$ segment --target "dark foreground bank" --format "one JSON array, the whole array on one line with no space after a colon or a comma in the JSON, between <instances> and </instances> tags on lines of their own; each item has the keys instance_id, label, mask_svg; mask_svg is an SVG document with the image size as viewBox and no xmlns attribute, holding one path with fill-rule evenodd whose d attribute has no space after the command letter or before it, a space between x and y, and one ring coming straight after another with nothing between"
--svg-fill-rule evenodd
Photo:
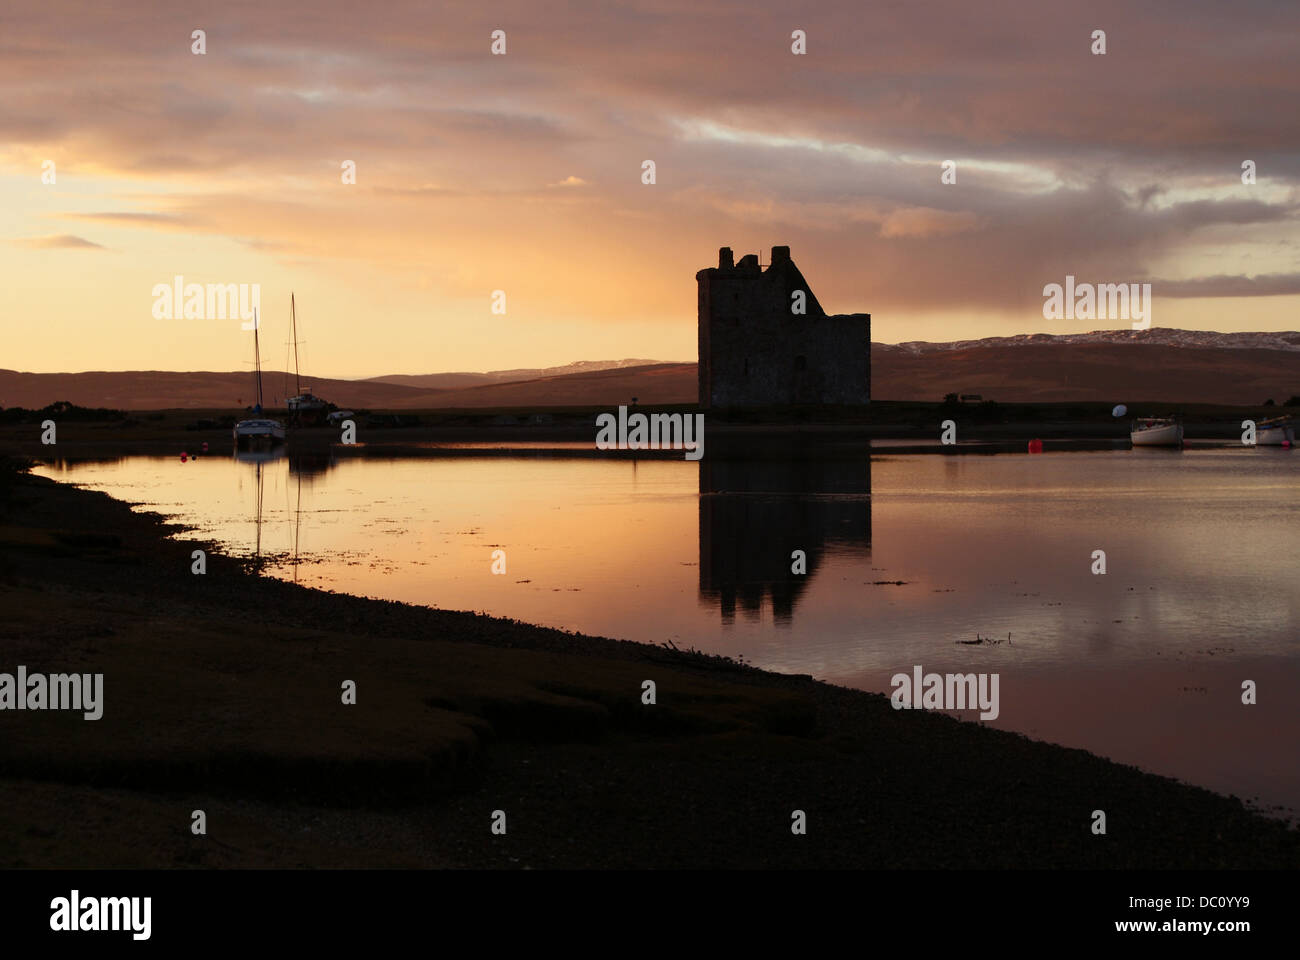
<instances>
[{"instance_id":1,"label":"dark foreground bank","mask_svg":"<svg viewBox=\"0 0 1300 960\"><path fill-rule=\"evenodd\" d=\"M0 494L0 673L103 673L103 717L92 721L73 711L0 709L0 863L8 867L786 867L1268 868L1300 866L1300 833L1249 812L1239 802L1095 757L921 711L893 711L885 698L667 649L576 635L493 618L315 591L256 576L208 545L168 537L176 528L103 495L20 474ZM1106 835L1092 834L1094 810L1106 812ZM794 811L803 811L807 833L792 833ZM644 682L654 681L657 703L643 703ZM199 549L206 551L206 574L192 573ZM348 684L355 684L355 704L342 702ZM192 832L200 810L207 833Z\"/></svg>"}]
</instances>

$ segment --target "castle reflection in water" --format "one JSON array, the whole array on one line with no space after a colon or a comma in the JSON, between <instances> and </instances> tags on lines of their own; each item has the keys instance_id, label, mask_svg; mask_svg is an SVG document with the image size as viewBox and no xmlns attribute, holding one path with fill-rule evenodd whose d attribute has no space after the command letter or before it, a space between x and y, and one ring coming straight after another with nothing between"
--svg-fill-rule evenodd
<instances>
[{"instance_id":1,"label":"castle reflection in water","mask_svg":"<svg viewBox=\"0 0 1300 960\"><path fill-rule=\"evenodd\" d=\"M745 451L728 451L725 457L705 457L699 464L699 592L702 601L719 603L723 624L734 621L738 604L748 620L758 620L765 595L769 600L777 624L790 625L796 604L829 553L870 555L872 529L870 452L844 453L786 448L779 450L769 447ZM792 554L798 549L806 554L807 573L792 573Z\"/></svg>"},{"instance_id":2,"label":"castle reflection in water","mask_svg":"<svg viewBox=\"0 0 1300 960\"><path fill-rule=\"evenodd\" d=\"M745 619L758 622L766 598L776 624L791 625L795 607L830 555L870 557L872 533L870 449L860 442L852 449L838 449L810 443L743 442L713 442L698 466L699 595L702 605L718 605L723 624L734 622L738 607ZM340 459L330 451L288 451L281 445L268 452L239 453L236 458L256 465L259 490L256 512L258 534L253 556L261 558L262 467L287 458L294 498L288 506L294 521L294 558L302 519L302 490L339 465ZM806 573L793 573L793 552L804 551Z\"/></svg>"}]
</instances>

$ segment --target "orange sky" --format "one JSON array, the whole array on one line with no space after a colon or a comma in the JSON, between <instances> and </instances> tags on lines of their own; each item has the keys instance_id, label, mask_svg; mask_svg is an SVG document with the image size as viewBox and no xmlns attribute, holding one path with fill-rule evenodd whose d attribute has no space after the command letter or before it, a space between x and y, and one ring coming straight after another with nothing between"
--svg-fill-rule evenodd
<instances>
[{"instance_id":1,"label":"orange sky","mask_svg":"<svg viewBox=\"0 0 1300 960\"><path fill-rule=\"evenodd\" d=\"M0 248L5 283L3 368L43 372L97 369L239 370L252 356L239 320L154 318L155 284L260 284L265 361L283 366L290 290L296 291L307 372L322 377L559 365L576 359L695 358L695 270L715 263L719 245L760 254L785 243L828 311L873 313L873 339L890 342L1097 329L1108 324L1043 320L1041 288L1070 274L1091 282L1152 282L1155 326L1227 330L1295 330L1300 287L1297 210L1300 13L1287 4L1092 3L1081 13L1031 1L979 7L951 0L866 11L858 4L700 3L478 4L450 10L421 3L224 3L91 5L54 0L6 14L0 38ZM1107 29L1107 55L1090 53L1092 30ZM790 52L794 29L807 31L807 55ZM940 164L956 160L957 184L940 183ZM506 31L506 55L489 52L494 29ZM206 54L192 54L192 30L206 30ZM1245 159L1257 163L1257 183L1240 182ZM656 161L656 184L640 182L645 159ZM506 293L506 314L491 313L493 290ZM342 163L352 160L357 183L342 183Z\"/></svg>"}]
</instances>

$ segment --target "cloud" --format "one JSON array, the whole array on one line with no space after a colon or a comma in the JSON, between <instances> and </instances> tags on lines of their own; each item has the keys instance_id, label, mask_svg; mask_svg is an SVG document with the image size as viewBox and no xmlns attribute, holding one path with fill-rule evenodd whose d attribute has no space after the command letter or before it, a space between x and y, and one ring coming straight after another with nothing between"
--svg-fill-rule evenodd
<instances>
[{"instance_id":1,"label":"cloud","mask_svg":"<svg viewBox=\"0 0 1300 960\"><path fill-rule=\"evenodd\" d=\"M479 304L487 290L509 288L512 315L543 321L578 318L602 325L689 326L695 313L693 274L727 244L741 255L786 242L828 310L872 310L879 322L904 324L915 314L1040 313L1042 286L1071 275L1121 281L1157 276L1193 277L1160 287L1168 297L1269 296L1289 291L1297 247L1287 245L1300 211L1300 72L1293 67L1296 30L1292 5L1263 0L1221 5L1181 0L1094 0L1086 14L1036 0L977 6L958 0L896 5L867 22L850 2L800 7L796 18L779 0L656 0L584 5L580 16L562 17L524 0L496 4L491 22L469 4L434 9L420 0L393 0L360 19L343 0L228 0L211 12L206 56L189 53L190 12L128 0L109 11L70 0L47 0L10 11L0 43L0 137L14 170L35 184L33 161L48 157L93 186L104 212L55 214L88 224L137 227L132 239L224 240L250 258L321 269L323 284L373 270L393 292L389 315L418 323L456 297ZM488 34L503 24L510 53L492 57ZM1106 26L1110 53L1091 56L1091 29ZM792 27L807 30L808 56L790 53ZM341 160L357 160L357 185L340 183ZM1256 161L1259 184L1240 183L1242 160ZM657 183L640 182L643 160L656 161ZM956 160L957 183L941 182L941 163Z\"/></svg>"},{"instance_id":2,"label":"cloud","mask_svg":"<svg viewBox=\"0 0 1300 960\"><path fill-rule=\"evenodd\" d=\"M159 225L180 225L184 219L174 214L147 212L98 212L96 213L74 213L64 214L66 218L100 222L106 222L124 225L142 226Z\"/></svg>"},{"instance_id":3,"label":"cloud","mask_svg":"<svg viewBox=\"0 0 1300 960\"><path fill-rule=\"evenodd\" d=\"M947 211L930 208L904 208L890 212L885 216L880 229L881 236L887 238L922 238L938 236L947 236L976 229L979 219L975 214L967 211Z\"/></svg>"},{"instance_id":4,"label":"cloud","mask_svg":"<svg viewBox=\"0 0 1300 960\"><path fill-rule=\"evenodd\" d=\"M77 236L65 234L28 238L22 241L26 245L36 248L45 249L107 249L106 247Z\"/></svg>"},{"instance_id":5,"label":"cloud","mask_svg":"<svg viewBox=\"0 0 1300 960\"><path fill-rule=\"evenodd\" d=\"M411 197L448 197L464 195L459 191L427 184L423 184L418 186L406 187L380 186L375 188L376 192L381 194Z\"/></svg>"},{"instance_id":6,"label":"cloud","mask_svg":"<svg viewBox=\"0 0 1300 960\"><path fill-rule=\"evenodd\" d=\"M1237 275L1219 275L1193 278L1182 280L1162 280L1156 279L1151 281L1153 295L1180 298L1223 297L1258 297L1292 295L1300 295L1300 273L1287 273L1251 276Z\"/></svg>"}]
</instances>

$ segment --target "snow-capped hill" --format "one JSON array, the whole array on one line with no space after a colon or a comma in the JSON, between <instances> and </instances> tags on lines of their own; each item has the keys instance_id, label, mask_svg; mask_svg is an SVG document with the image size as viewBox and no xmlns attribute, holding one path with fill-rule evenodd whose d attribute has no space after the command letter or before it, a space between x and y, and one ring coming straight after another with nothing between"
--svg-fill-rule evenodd
<instances>
[{"instance_id":1,"label":"snow-capped hill","mask_svg":"<svg viewBox=\"0 0 1300 960\"><path fill-rule=\"evenodd\" d=\"M1103 330L1084 333L1058 335L1041 333L940 343L913 341L892 345L875 343L872 349L888 351L899 350L915 354L976 348L995 348L1031 345L1112 344L1139 344L1208 349L1246 349L1300 351L1300 331L1227 333L1154 327L1147 330Z\"/></svg>"}]
</instances>

